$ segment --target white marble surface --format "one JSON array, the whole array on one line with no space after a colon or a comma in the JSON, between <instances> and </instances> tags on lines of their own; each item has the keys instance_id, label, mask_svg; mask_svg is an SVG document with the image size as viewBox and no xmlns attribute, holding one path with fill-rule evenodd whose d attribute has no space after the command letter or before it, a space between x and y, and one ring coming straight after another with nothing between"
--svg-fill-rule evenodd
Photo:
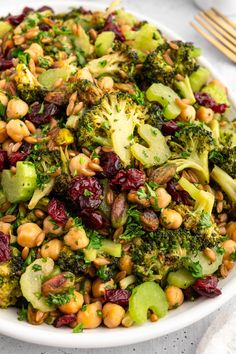
<instances>
[{"instance_id":1,"label":"white marble surface","mask_svg":"<svg viewBox=\"0 0 236 354\"><path fill-rule=\"evenodd\" d=\"M236 297L230 302L210 316L182 330L161 338L140 344L124 347L112 349L92 350L66 349L62 348L58 349L42 346L33 345L15 340L4 336L0 336L0 354L74 354L78 353L83 354L174 354L195 354L196 349L199 342L212 320L221 312L230 311L236 300ZM233 91L236 95L236 73L235 65L229 61L195 32L189 24L197 10L192 0L123 0L123 3L126 8L149 16L160 21L186 39L192 41L203 49L203 54L215 67L225 80L225 82ZM107 5L110 1L102 1ZM33 7L33 0L31 4Z\"/></svg>"}]
</instances>

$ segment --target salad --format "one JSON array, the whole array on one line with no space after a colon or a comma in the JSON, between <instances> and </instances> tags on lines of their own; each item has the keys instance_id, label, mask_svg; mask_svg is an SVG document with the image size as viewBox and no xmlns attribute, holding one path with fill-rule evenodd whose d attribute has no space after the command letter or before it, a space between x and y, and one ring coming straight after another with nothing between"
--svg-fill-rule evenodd
<instances>
[{"instance_id":1,"label":"salad","mask_svg":"<svg viewBox=\"0 0 236 354\"><path fill-rule=\"evenodd\" d=\"M230 108L226 87L219 81L211 79L209 71L197 62L201 50L188 42L167 40L154 25L139 20L125 10L116 8L113 3L107 10L91 12L80 7L58 15L48 5L36 10L27 7L17 16L10 15L0 20L0 178L0 308L17 307L18 319L34 325L45 323L56 327L69 326L75 334L102 325L109 328L128 327L148 321L155 322L186 301L193 301L201 296L210 298L221 295L217 280L227 277L236 258L236 121L228 119Z\"/></svg>"}]
</instances>

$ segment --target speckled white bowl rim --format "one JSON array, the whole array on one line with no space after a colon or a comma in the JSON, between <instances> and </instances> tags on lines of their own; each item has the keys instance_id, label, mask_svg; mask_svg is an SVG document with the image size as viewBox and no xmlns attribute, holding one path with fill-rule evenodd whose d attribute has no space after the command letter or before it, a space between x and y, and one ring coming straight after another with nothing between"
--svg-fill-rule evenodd
<instances>
[{"instance_id":1,"label":"speckled white bowl rim","mask_svg":"<svg viewBox=\"0 0 236 354\"><path fill-rule=\"evenodd\" d=\"M158 337L171 333L192 324L210 314L229 300L236 294L236 270L232 270L231 275L219 283L220 288L222 288L222 295L212 299L208 299L202 298L195 302L186 302L179 308L169 312L166 317L155 323L147 323L141 326L134 326L130 328L122 328L110 329L101 327L93 330L84 330L84 332L79 334L73 334L70 329L66 328L57 329L52 326L45 325L33 326L25 322L18 321L15 309L0 310L0 333L20 340L32 343L57 347L80 348L89 348L112 347L127 345L149 340ZM0 14L5 15L9 12L16 14L25 6L32 6L36 8L47 4L52 7L57 11L63 11L73 6L82 6L91 10L102 9L107 6L102 3L94 2L62 0L52 0L48 1L44 0L30 2L25 0L17 0L17 7L15 1L10 0L0 5ZM156 24L166 37L173 39L181 39L178 35L167 28L156 20L147 17L140 14L134 14L141 19ZM222 80L216 72L216 70L202 57L199 62L211 71L213 77ZM232 104L236 109L236 102L229 90L229 96Z\"/></svg>"}]
</instances>

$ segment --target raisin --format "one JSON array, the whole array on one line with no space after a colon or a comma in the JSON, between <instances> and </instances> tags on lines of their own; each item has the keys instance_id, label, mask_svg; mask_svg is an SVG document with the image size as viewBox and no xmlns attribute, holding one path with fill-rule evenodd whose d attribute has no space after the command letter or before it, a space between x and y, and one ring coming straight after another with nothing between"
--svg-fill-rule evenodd
<instances>
[{"instance_id":1,"label":"raisin","mask_svg":"<svg viewBox=\"0 0 236 354\"><path fill-rule=\"evenodd\" d=\"M171 120L162 124L161 130L163 134L163 135L167 136L169 135L173 135L179 130L179 126L177 124L174 120Z\"/></svg>"},{"instance_id":2,"label":"raisin","mask_svg":"<svg viewBox=\"0 0 236 354\"><path fill-rule=\"evenodd\" d=\"M121 161L119 157L116 153L112 152L103 153L100 159L100 165L103 169L102 176L103 174L104 177L111 178L122 168Z\"/></svg>"},{"instance_id":3,"label":"raisin","mask_svg":"<svg viewBox=\"0 0 236 354\"><path fill-rule=\"evenodd\" d=\"M43 104L38 103L34 103L30 108L30 112L27 114L26 119L30 121L37 126L41 125L42 124L48 123L52 117L55 117L59 112L60 111L58 107L53 103L46 103L42 105Z\"/></svg>"},{"instance_id":4,"label":"raisin","mask_svg":"<svg viewBox=\"0 0 236 354\"><path fill-rule=\"evenodd\" d=\"M108 221L102 216L100 212L88 209L85 209L81 211L80 215L82 218L85 224L90 228L96 230L98 230L106 228L108 225Z\"/></svg>"}]
</instances>

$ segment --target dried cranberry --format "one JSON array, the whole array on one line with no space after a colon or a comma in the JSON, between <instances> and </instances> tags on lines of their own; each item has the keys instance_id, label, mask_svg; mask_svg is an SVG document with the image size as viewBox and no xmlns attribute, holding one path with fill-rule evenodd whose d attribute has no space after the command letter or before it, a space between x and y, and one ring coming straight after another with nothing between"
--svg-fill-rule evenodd
<instances>
[{"instance_id":1,"label":"dried cranberry","mask_svg":"<svg viewBox=\"0 0 236 354\"><path fill-rule=\"evenodd\" d=\"M42 107L42 104L38 103L34 103L30 108L30 113L27 114L26 118L37 126L41 124L44 124L49 122L51 118L56 116L59 112L59 108L53 103L45 103ZM42 113L40 112L43 111Z\"/></svg>"},{"instance_id":2,"label":"dried cranberry","mask_svg":"<svg viewBox=\"0 0 236 354\"><path fill-rule=\"evenodd\" d=\"M9 59L0 58L0 71L4 71L13 67L13 63L12 59L7 60Z\"/></svg>"},{"instance_id":3,"label":"dried cranberry","mask_svg":"<svg viewBox=\"0 0 236 354\"><path fill-rule=\"evenodd\" d=\"M168 180L166 189L167 191L171 196L174 202L175 202L178 204L182 203L185 205L191 205L189 198L189 196L187 192L185 191L180 191L176 189L176 186L177 184L173 179L169 181Z\"/></svg>"},{"instance_id":4,"label":"dried cranberry","mask_svg":"<svg viewBox=\"0 0 236 354\"><path fill-rule=\"evenodd\" d=\"M128 290L116 289L107 289L105 292L104 297L105 301L117 304L121 306L127 306L129 302L129 298L131 295L131 294Z\"/></svg>"},{"instance_id":5,"label":"dried cranberry","mask_svg":"<svg viewBox=\"0 0 236 354\"><path fill-rule=\"evenodd\" d=\"M0 150L0 173L3 169L7 168L8 164L8 159L7 152L3 150Z\"/></svg>"},{"instance_id":6,"label":"dried cranberry","mask_svg":"<svg viewBox=\"0 0 236 354\"><path fill-rule=\"evenodd\" d=\"M19 161L24 161L26 158L28 154L27 154L23 152L18 151L16 152L11 153L8 157L10 167L11 166L16 166L16 163Z\"/></svg>"},{"instance_id":7,"label":"dried cranberry","mask_svg":"<svg viewBox=\"0 0 236 354\"><path fill-rule=\"evenodd\" d=\"M53 13L54 13L53 9L51 7L47 6L43 6L41 7L36 11L38 12L51 11Z\"/></svg>"},{"instance_id":8,"label":"dried cranberry","mask_svg":"<svg viewBox=\"0 0 236 354\"><path fill-rule=\"evenodd\" d=\"M81 209L81 210L86 209L97 209L101 202L102 190L102 188L100 184L97 179L93 177L78 176L74 178L73 178L69 185L68 191L69 197L73 203Z\"/></svg>"},{"instance_id":9,"label":"dried cranberry","mask_svg":"<svg viewBox=\"0 0 236 354\"><path fill-rule=\"evenodd\" d=\"M224 113L228 107L226 104L218 104L208 93L202 92L197 92L196 94L195 92L195 97L198 104L212 109L215 113Z\"/></svg>"},{"instance_id":10,"label":"dried cranberry","mask_svg":"<svg viewBox=\"0 0 236 354\"><path fill-rule=\"evenodd\" d=\"M112 180L113 185L120 185L122 188L122 190L138 189L140 187L145 184L145 176L144 172L134 168L131 168L126 171L122 170L120 170Z\"/></svg>"},{"instance_id":11,"label":"dried cranberry","mask_svg":"<svg viewBox=\"0 0 236 354\"><path fill-rule=\"evenodd\" d=\"M67 326L69 325L76 320L76 315L74 314L65 314L67 315L63 315L55 319L54 323L53 323L56 328L59 328L63 326Z\"/></svg>"},{"instance_id":12,"label":"dried cranberry","mask_svg":"<svg viewBox=\"0 0 236 354\"><path fill-rule=\"evenodd\" d=\"M108 178L112 178L122 167L120 158L119 157L116 153L113 152L103 153L100 159L100 165L103 169L102 175Z\"/></svg>"},{"instance_id":13,"label":"dried cranberry","mask_svg":"<svg viewBox=\"0 0 236 354\"><path fill-rule=\"evenodd\" d=\"M0 232L0 263L8 261L11 257L10 252L10 236L5 234L2 232Z\"/></svg>"},{"instance_id":14,"label":"dried cranberry","mask_svg":"<svg viewBox=\"0 0 236 354\"><path fill-rule=\"evenodd\" d=\"M92 14L92 11L91 10L87 10L82 7L79 7L79 12L81 15L85 15Z\"/></svg>"},{"instance_id":15,"label":"dried cranberry","mask_svg":"<svg viewBox=\"0 0 236 354\"><path fill-rule=\"evenodd\" d=\"M183 289L184 297L185 300L188 301L193 301L200 296L199 295L195 290L194 290L192 286L188 287L187 289Z\"/></svg>"},{"instance_id":16,"label":"dried cranberry","mask_svg":"<svg viewBox=\"0 0 236 354\"><path fill-rule=\"evenodd\" d=\"M49 31L50 30L50 26L45 23L41 23L40 25L39 23L39 29L42 31Z\"/></svg>"},{"instance_id":17,"label":"dried cranberry","mask_svg":"<svg viewBox=\"0 0 236 354\"><path fill-rule=\"evenodd\" d=\"M24 19L25 18L25 14L22 13L22 14L14 16L9 16L5 19L9 22L10 22L10 24L14 26L18 26Z\"/></svg>"},{"instance_id":18,"label":"dried cranberry","mask_svg":"<svg viewBox=\"0 0 236 354\"><path fill-rule=\"evenodd\" d=\"M96 211L88 209L85 209L81 211L80 215L87 226L92 229L97 230L103 229L108 226L108 224L107 220L103 217L99 211Z\"/></svg>"},{"instance_id":19,"label":"dried cranberry","mask_svg":"<svg viewBox=\"0 0 236 354\"><path fill-rule=\"evenodd\" d=\"M62 225L65 225L68 220L68 218L65 207L64 203L54 198L49 202L48 207L48 212L50 216L51 216L53 220Z\"/></svg>"},{"instance_id":20,"label":"dried cranberry","mask_svg":"<svg viewBox=\"0 0 236 354\"><path fill-rule=\"evenodd\" d=\"M114 19L112 14L110 14L106 19L104 27L102 30L103 31L110 31L114 32L116 39L122 42L126 41L125 40L125 38L120 28L117 24L114 23Z\"/></svg>"},{"instance_id":21,"label":"dried cranberry","mask_svg":"<svg viewBox=\"0 0 236 354\"><path fill-rule=\"evenodd\" d=\"M218 296L221 294L221 290L217 288L218 282L218 280L216 276L212 275L204 278L201 278L197 279L197 280L193 286L193 288L199 295L211 298Z\"/></svg>"},{"instance_id":22,"label":"dried cranberry","mask_svg":"<svg viewBox=\"0 0 236 354\"><path fill-rule=\"evenodd\" d=\"M163 134L163 135L167 136L168 135L173 135L179 130L179 126L177 124L174 120L171 120L162 124L161 130Z\"/></svg>"},{"instance_id":23,"label":"dried cranberry","mask_svg":"<svg viewBox=\"0 0 236 354\"><path fill-rule=\"evenodd\" d=\"M29 7L24 7L23 11L22 12L26 17L29 13L34 11L34 9Z\"/></svg>"}]
</instances>

